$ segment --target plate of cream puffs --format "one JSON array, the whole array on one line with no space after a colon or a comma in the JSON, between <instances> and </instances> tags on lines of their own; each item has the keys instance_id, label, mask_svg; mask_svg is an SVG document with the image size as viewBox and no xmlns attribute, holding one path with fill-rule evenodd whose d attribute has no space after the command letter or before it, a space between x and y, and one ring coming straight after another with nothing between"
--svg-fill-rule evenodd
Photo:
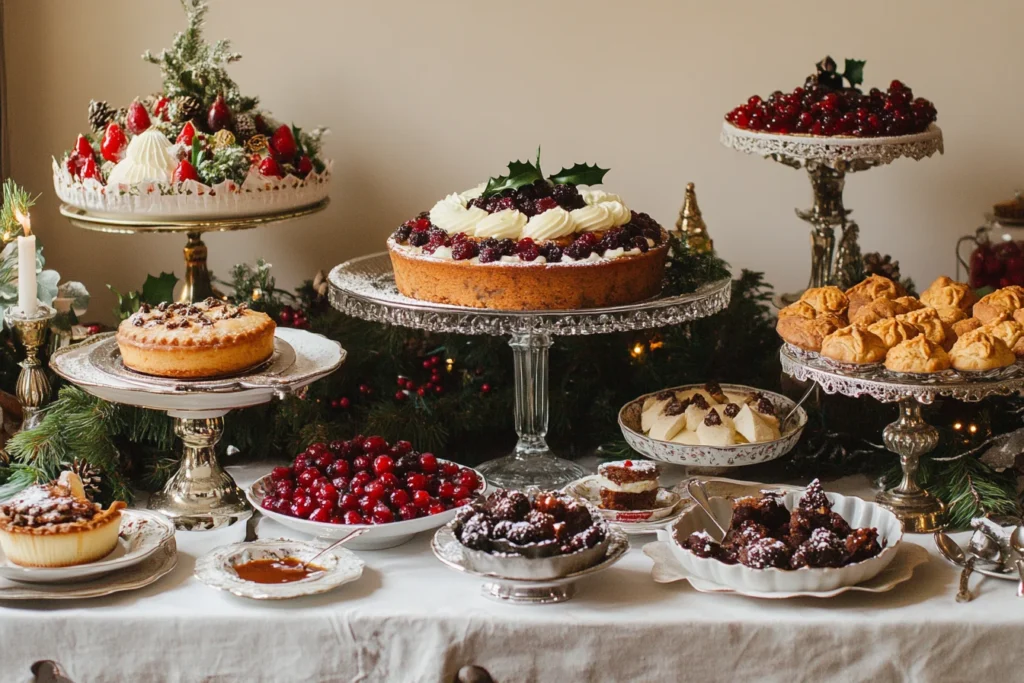
<instances>
[{"instance_id":1,"label":"plate of cream puffs","mask_svg":"<svg viewBox=\"0 0 1024 683\"><path fill-rule=\"evenodd\" d=\"M854 373L883 371L898 376L949 376L952 380L989 378L1019 371L1024 351L1024 288L1017 286L1004 287L979 298L970 286L944 276L937 279L918 297L910 296L900 284L882 276L873 275L845 291L829 286L808 289L799 300L779 312L777 331L795 356L818 359L840 371Z\"/></svg>"},{"instance_id":2,"label":"plate of cream puffs","mask_svg":"<svg viewBox=\"0 0 1024 683\"><path fill-rule=\"evenodd\" d=\"M619 412L618 421L624 437L631 447L650 458L668 463L702 467L735 467L755 464L775 459L789 452L796 444L807 421L807 414L801 407L786 426L785 433L780 432L780 421L795 407L795 402L786 396L742 385L710 383L671 388L642 396L626 404Z\"/></svg>"}]
</instances>

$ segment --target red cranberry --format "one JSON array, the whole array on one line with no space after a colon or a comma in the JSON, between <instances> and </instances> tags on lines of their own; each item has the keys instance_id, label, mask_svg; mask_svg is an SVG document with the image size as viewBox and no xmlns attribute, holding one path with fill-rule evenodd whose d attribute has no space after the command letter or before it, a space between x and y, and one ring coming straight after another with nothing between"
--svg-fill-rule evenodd
<instances>
[{"instance_id":1,"label":"red cranberry","mask_svg":"<svg viewBox=\"0 0 1024 683\"><path fill-rule=\"evenodd\" d=\"M400 508L411 501L411 497L407 491L400 489L392 492L389 497L389 501L392 506L396 508Z\"/></svg>"},{"instance_id":2,"label":"red cranberry","mask_svg":"<svg viewBox=\"0 0 1024 683\"><path fill-rule=\"evenodd\" d=\"M423 490L427 487L428 479L424 474L418 473L412 473L407 476L406 481L407 488L408 488L414 491Z\"/></svg>"},{"instance_id":3,"label":"red cranberry","mask_svg":"<svg viewBox=\"0 0 1024 683\"><path fill-rule=\"evenodd\" d=\"M270 510L275 510L280 500L271 495L266 495L263 499L260 504L262 508Z\"/></svg>"},{"instance_id":4,"label":"red cranberry","mask_svg":"<svg viewBox=\"0 0 1024 683\"><path fill-rule=\"evenodd\" d=\"M332 479L331 483L335 488L339 492L344 492L348 490L350 486L351 482L350 478L346 476L339 476Z\"/></svg>"},{"instance_id":5,"label":"red cranberry","mask_svg":"<svg viewBox=\"0 0 1024 683\"><path fill-rule=\"evenodd\" d=\"M297 481L300 486L309 487L320 475L319 471L313 468L305 469L297 476Z\"/></svg>"},{"instance_id":6,"label":"red cranberry","mask_svg":"<svg viewBox=\"0 0 1024 683\"><path fill-rule=\"evenodd\" d=\"M320 475L322 476L317 477L309 487L312 492L317 492L325 485L329 485L329 480L327 477Z\"/></svg>"},{"instance_id":7,"label":"red cranberry","mask_svg":"<svg viewBox=\"0 0 1024 683\"><path fill-rule=\"evenodd\" d=\"M463 507L471 504L472 500L468 498L464 498L455 501L455 506L459 507Z\"/></svg>"},{"instance_id":8,"label":"red cranberry","mask_svg":"<svg viewBox=\"0 0 1024 683\"><path fill-rule=\"evenodd\" d=\"M378 477L378 481L383 485L386 491L391 491L399 487L399 479L393 472L385 472Z\"/></svg>"},{"instance_id":9,"label":"red cranberry","mask_svg":"<svg viewBox=\"0 0 1024 683\"><path fill-rule=\"evenodd\" d=\"M430 505L428 509L428 514L433 515L440 514L446 511L447 508L441 503L435 503Z\"/></svg>"},{"instance_id":10,"label":"red cranberry","mask_svg":"<svg viewBox=\"0 0 1024 683\"><path fill-rule=\"evenodd\" d=\"M426 473L431 473L437 471L438 465L436 457L431 453L422 453L419 460L421 470Z\"/></svg>"},{"instance_id":11,"label":"red cranberry","mask_svg":"<svg viewBox=\"0 0 1024 683\"><path fill-rule=\"evenodd\" d=\"M379 476L385 473L393 472L394 468L394 460L387 455L378 455L373 462L373 471Z\"/></svg>"},{"instance_id":12,"label":"red cranberry","mask_svg":"<svg viewBox=\"0 0 1024 683\"><path fill-rule=\"evenodd\" d=\"M395 443L392 448L396 451L397 455L401 456L411 452L412 448L412 444L408 441L404 440L400 440Z\"/></svg>"},{"instance_id":13,"label":"red cranberry","mask_svg":"<svg viewBox=\"0 0 1024 683\"><path fill-rule=\"evenodd\" d=\"M460 468L456 463L448 462L444 462L441 466L441 472L443 476L448 477L452 477L456 476L459 472Z\"/></svg>"},{"instance_id":14,"label":"red cranberry","mask_svg":"<svg viewBox=\"0 0 1024 683\"><path fill-rule=\"evenodd\" d=\"M281 466L282 467L275 467L271 472L271 477L272 481L276 481L291 480L292 476L292 472L290 468Z\"/></svg>"},{"instance_id":15,"label":"red cranberry","mask_svg":"<svg viewBox=\"0 0 1024 683\"><path fill-rule=\"evenodd\" d=\"M289 508L292 515L299 518L307 519L314 510L314 504L312 500L305 497L294 499Z\"/></svg>"},{"instance_id":16,"label":"red cranberry","mask_svg":"<svg viewBox=\"0 0 1024 683\"><path fill-rule=\"evenodd\" d=\"M357 512L352 510L348 510L344 515L344 523L347 525L360 525L364 524L364 520L362 516Z\"/></svg>"},{"instance_id":17,"label":"red cranberry","mask_svg":"<svg viewBox=\"0 0 1024 683\"><path fill-rule=\"evenodd\" d=\"M367 471L360 471L352 477L352 484L353 486L357 485L364 486L371 481L373 477L371 473Z\"/></svg>"},{"instance_id":18,"label":"red cranberry","mask_svg":"<svg viewBox=\"0 0 1024 683\"><path fill-rule=\"evenodd\" d=\"M417 518L419 515L419 509L415 506L411 504L405 504L399 510L399 516L405 521Z\"/></svg>"},{"instance_id":19,"label":"red cranberry","mask_svg":"<svg viewBox=\"0 0 1024 683\"><path fill-rule=\"evenodd\" d=\"M373 511L373 519L376 524L385 524L394 522L394 514L391 509L384 505L377 505Z\"/></svg>"},{"instance_id":20,"label":"red cranberry","mask_svg":"<svg viewBox=\"0 0 1024 683\"><path fill-rule=\"evenodd\" d=\"M371 458L365 455L360 455L353 458L352 465L353 469L358 472L364 472L370 470L372 463Z\"/></svg>"},{"instance_id":21,"label":"red cranberry","mask_svg":"<svg viewBox=\"0 0 1024 683\"><path fill-rule=\"evenodd\" d=\"M353 483L350 488L351 493L352 493L358 497L362 497L365 493L364 484L358 483Z\"/></svg>"},{"instance_id":22,"label":"red cranberry","mask_svg":"<svg viewBox=\"0 0 1024 683\"><path fill-rule=\"evenodd\" d=\"M309 459L303 454L296 457L293 464L291 471L296 475L309 467Z\"/></svg>"},{"instance_id":23,"label":"red cranberry","mask_svg":"<svg viewBox=\"0 0 1024 683\"><path fill-rule=\"evenodd\" d=\"M450 482L447 481L440 484L438 490L438 497L445 498L449 499L454 497L455 493L455 486Z\"/></svg>"},{"instance_id":24,"label":"red cranberry","mask_svg":"<svg viewBox=\"0 0 1024 683\"><path fill-rule=\"evenodd\" d=\"M335 504L338 498L338 490L332 483L326 483L320 487L316 494L317 499L323 502L330 502L332 505Z\"/></svg>"},{"instance_id":25,"label":"red cranberry","mask_svg":"<svg viewBox=\"0 0 1024 683\"><path fill-rule=\"evenodd\" d=\"M365 490L366 496L374 501L376 501L383 497L386 491L384 485L378 480L373 480L365 485Z\"/></svg>"},{"instance_id":26,"label":"red cranberry","mask_svg":"<svg viewBox=\"0 0 1024 683\"><path fill-rule=\"evenodd\" d=\"M417 507L424 508L431 504L431 499L430 494L424 489L414 491L412 499L414 503Z\"/></svg>"},{"instance_id":27,"label":"red cranberry","mask_svg":"<svg viewBox=\"0 0 1024 683\"><path fill-rule=\"evenodd\" d=\"M472 494L472 489L461 485L455 487L451 498L458 500L467 498Z\"/></svg>"},{"instance_id":28,"label":"red cranberry","mask_svg":"<svg viewBox=\"0 0 1024 683\"><path fill-rule=\"evenodd\" d=\"M359 497L351 493L346 493L341 496L338 505L342 509L346 511L353 511L359 509Z\"/></svg>"},{"instance_id":29,"label":"red cranberry","mask_svg":"<svg viewBox=\"0 0 1024 683\"><path fill-rule=\"evenodd\" d=\"M314 522L329 523L331 513L329 507L323 506L325 507L320 507L314 510L309 517L309 520Z\"/></svg>"},{"instance_id":30,"label":"red cranberry","mask_svg":"<svg viewBox=\"0 0 1024 683\"><path fill-rule=\"evenodd\" d=\"M462 469L458 476L458 483L462 486L468 488L470 491L474 491L479 485L479 478L476 473L468 469Z\"/></svg>"},{"instance_id":31,"label":"red cranberry","mask_svg":"<svg viewBox=\"0 0 1024 683\"><path fill-rule=\"evenodd\" d=\"M317 455L314 462L315 462L316 466L322 470L326 470L334 461L334 456L329 452L324 452Z\"/></svg>"},{"instance_id":32,"label":"red cranberry","mask_svg":"<svg viewBox=\"0 0 1024 683\"><path fill-rule=\"evenodd\" d=\"M333 453L338 454L342 454L344 451L346 442L341 440L335 440L329 443L329 450Z\"/></svg>"},{"instance_id":33,"label":"red cranberry","mask_svg":"<svg viewBox=\"0 0 1024 683\"><path fill-rule=\"evenodd\" d=\"M376 501L372 499L368 496L365 495L359 498L359 508L361 512L365 515L369 515L372 511L376 504Z\"/></svg>"},{"instance_id":34,"label":"red cranberry","mask_svg":"<svg viewBox=\"0 0 1024 683\"><path fill-rule=\"evenodd\" d=\"M351 471L351 467L348 461L343 459L337 459L326 468L325 473L329 476L335 477L340 476L348 476Z\"/></svg>"},{"instance_id":35,"label":"red cranberry","mask_svg":"<svg viewBox=\"0 0 1024 683\"><path fill-rule=\"evenodd\" d=\"M339 525L344 523L344 517L342 513L337 511L331 513L329 521L331 524L335 524Z\"/></svg>"},{"instance_id":36,"label":"red cranberry","mask_svg":"<svg viewBox=\"0 0 1024 683\"><path fill-rule=\"evenodd\" d=\"M382 453L388 449L388 443L382 436L370 436L362 442L362 447L365 453L372 455L376 455Z\"/></svg>"},{"instance_id":37,"label":"red cranberry","mask_svg":"<svg viewBox=\"0 0 1024 683\"><path fill-rule=\"evenodd\" d=\"M306 450L307 455L315 458L321 454L329 451L327 445L321 442L320 442L309 445Z\"/></svg>"}]
</instances>

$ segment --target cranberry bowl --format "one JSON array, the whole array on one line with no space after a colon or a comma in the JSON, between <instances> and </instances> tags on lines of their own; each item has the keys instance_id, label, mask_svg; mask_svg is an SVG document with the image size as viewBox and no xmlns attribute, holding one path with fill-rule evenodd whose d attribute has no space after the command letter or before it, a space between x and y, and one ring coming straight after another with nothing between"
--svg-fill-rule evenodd
<instances>
[{"instance_id":1,"label":"cranberry bowl","mask_svg":"<svg viewBox=\"0 0 1024 683\"><path fill-rule=\"evenodd\" d=\"M291 466L278 467L252 484L246 492L247 499L265 515L291 529L322 539L338 539L357 529L369 530L346 544L352 550L375 550L393 547L406 542L419 532L436 529L454 519L457 510L473 501L485 492L487 485L482 475L477 471L437 457L431 453L419 453L406 441L388 442L380 436L360 436L347 441L313 444L295 458Z\"/></svg>"}]
</instances>

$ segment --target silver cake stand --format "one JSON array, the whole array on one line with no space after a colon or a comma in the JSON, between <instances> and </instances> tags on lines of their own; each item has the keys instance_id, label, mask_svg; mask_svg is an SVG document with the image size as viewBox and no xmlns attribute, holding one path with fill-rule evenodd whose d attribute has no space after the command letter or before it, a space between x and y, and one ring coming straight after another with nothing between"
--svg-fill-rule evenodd
<instances>
[{"instance_id":1,"label":"silver cake stand","mask_svg":"<svg viewBox=\"0 0 1024 683\"><path fill-rule=\"evenodd\" d=\"M809 288L835 284L845 289L854 284L851 280L855 263L860 257L857 241L859 229L856 223L847 219L851 211L844 208L843 193L846 173L864 170L889 163L903 157L919 160L944 151L941 129L933 124L923 133L891 137L866 138L844 137L818 137L806 135L783 135L740 129L724 121L720 139L723 145L735 150L768 158L793 168L806 170L811 182L814 201L811 209L805 211L797 210L797 216L811 225L811 270ZM781 294L781 305L788 305L800 297L796 294ZM836 245L836 228L840 228L840 240Z\"/></svg>"},{"instance_id":2,"label":"silver cake stand","mask_svg":"<svg viewBox=\"0 0 1024 683\"><path fill-rule=\"evenodd\" d=\"M331 303L341 312L361 319L436 332L500 336L509 335L515 364L515 426L519 439L511 455L484 463L478 468L492 484L503 487L522 488L530 485L552 490L583 476L587 472L575 463L555 456L546 442L549 413L548 380L548 354L555 335L590 335L673 325L709 316L725 308L730 300L731 281L727 278L705 285L694 293L677 296L660 296L639 303L616 307L557 311L502 311L428 303L403 296L396 289L390 257L387 253L378 253L350 260L334 268L329 277Z\"/></svg>"},{"instance_id":3,"label":"silver cake stand","mask_svg":"<svg viewBox=\"0 0 1024 683\"><path fill-rule=\"evenodd\" d=\"M179 530L207 530L226 526L250 517L252 509L241 490L219 464L215 448L223 433L224 417L231 410L259 405L287 395L333 372L345 359L346 353L337 342L309 332L278 327L275 334L275 352L270 360L244 374L212 380L177 380L147 376L131 371L123 365L113 333L98 335L76 345L60 349L51 356L50 366L60 376L91 394L107 401L165 412L174 419L175 434L182 440L182 462L180 468L168 481L163 489L149 498L149 508L168 516Z\"/></svg>"},{"instance_id":4,"label":"silver cake stand","mask_svg":"<svg viewBox=\"0 0 1024 683\"><path fill-rule=\"evenodd\" d=\"M907 531L918 533L935 531L943 527L943 508L941 502L918 485L917 477L920 457L938 446L939 434L936 428L927 424L921 416L921 406L942 397L975 402L994 395L1007 395L1024 390L1024 366L1019 363L1004 369L986 373L958 373L952 370L928 375L913 375L891 372L879 366L863 371L842 369L816 354L808 354L786 344L780 352L783 371L801 381L813 381L827 393L855 397L869 395L882 403L899 403L899 418L884 429L883 440L888 449L901 457L902 480L896 487L878 494L877 501L894 512L902 521Z\"/></svg>"}]
</instances>

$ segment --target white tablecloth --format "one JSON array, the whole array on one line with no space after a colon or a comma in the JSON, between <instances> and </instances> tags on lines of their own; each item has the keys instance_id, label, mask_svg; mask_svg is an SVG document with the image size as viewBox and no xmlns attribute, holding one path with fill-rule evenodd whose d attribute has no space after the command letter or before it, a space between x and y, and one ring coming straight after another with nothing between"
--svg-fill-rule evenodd
<instances>
[{"instance_id":1,"label":"white tablecloth","mask_svg":"<svg viewBox=\"0 0 1024 683\"><path fill-rule=\"evenodd\" d=\"M867 681L1012 681L1024 676L1024 600L1016 599L1012 582L974 578L976 600L965 605L954 602L958 572L935 553L930 536L908 536L931 551L930 561L916 570L913 580L886 594L849 593L831 599L757 600L740 596L700 594L683 582L659 585L650 578L651 561L639 548L654 537L636 537L628 555L610 570L580 582L578 595L566 604L528 607L499 604L480 596L478 580L446 569L429 551L429 533L391 550L359 553L367 565L362 579L325 595L272 603L251 601L209 589L191 576L196 558L211 547L242 539L244 525L213 532L178 532L179 564L172 573L148 588L94 600L0 604L0 681L25 681L32 661L55 658L78 683L109 681L450 681L458 668L471 662L486 667L498 681ZM843 492L865 492L866 481L859 478L830 483L828 488ZM295 536L270 520L262 520L260 537ZM243 486L266 468L233 470Z\"/></svg>"}]
</instances>

